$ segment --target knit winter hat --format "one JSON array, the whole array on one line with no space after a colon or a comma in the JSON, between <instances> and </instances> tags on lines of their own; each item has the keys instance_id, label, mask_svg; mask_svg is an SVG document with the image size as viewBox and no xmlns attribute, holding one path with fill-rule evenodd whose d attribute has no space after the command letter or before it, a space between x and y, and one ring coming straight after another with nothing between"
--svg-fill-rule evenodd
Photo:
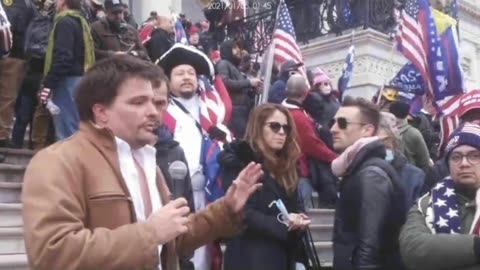
<instances>
[{"instance_id":1,"label":"knit winter hat","mask_svg":"<svg viewBox=\"0 0 480 270\"><path fill-rule=\"evenodd\" d=\"M445 150L446 155L445 157L447 162L452 151L456 148L460 146L465 145L471 146L477 149L480 149L480 125L470 123L466 123L455 130L450 137Z\"/></svg>"},{"instance_id":2,"label":"knit winter hat","mask_svg":"<svg viewBox=\"0 0 480 270\"><path fill-rule=\"evenodd\" d=\"M330 82L331 80L329 76L321 69L319 68L315 68L317 69L313 70L314 78L313 83L314 85L325 82Z\"/></svg>"},{"instance_id":3,"label":"knit winter hat","mask_svg":"<svg viewBox=\"0 0 480 270\"><path fill-rule=\"evenodd\" d=\"M406 119L409 114L410 109L410 105L406 103L398 101L391 103L389 110L396 118L401 119Z\"/></svg>"}]
</instances>

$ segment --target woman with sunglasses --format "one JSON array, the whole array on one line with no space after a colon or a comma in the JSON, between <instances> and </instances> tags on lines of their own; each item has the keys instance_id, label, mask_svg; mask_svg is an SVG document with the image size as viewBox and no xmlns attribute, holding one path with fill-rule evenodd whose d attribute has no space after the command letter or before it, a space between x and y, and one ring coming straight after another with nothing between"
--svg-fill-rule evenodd
<instances>
[{"instance_id":1,"label":"woman with sunglasses","mask_svg":"<svg viewBox=\"0 0 480 270\"><path fill-rule=\"evenodd\" d=\"M305 265L305 258L299 250L302 250L302 231L311 223L306 215L300 213L301 205L297 197L298 176L297 171L297 162L300 156L300 150L296 140L296 133L293 120L287 109L277 104L265 104L256 108L252 113L247 125L245 140L237 141L225 146L225 150L219 155L219 162L222 167L225 189L244 167L251 162L258 162L263 165L264 175L262 180L263 188L255 193L249 200L245 209L245 223L246 227L237 237L227 240L224 270L230 270L267 270L271 269L280 270L294 270L297 262ZM289 214L281 214L282 205Z\"/></svg>"}]
</instances>

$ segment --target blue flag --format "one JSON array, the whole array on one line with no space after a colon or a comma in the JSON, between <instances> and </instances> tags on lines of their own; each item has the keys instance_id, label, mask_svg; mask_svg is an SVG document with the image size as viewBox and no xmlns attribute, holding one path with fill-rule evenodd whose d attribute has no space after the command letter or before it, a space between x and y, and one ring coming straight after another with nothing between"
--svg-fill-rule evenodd
<instances>
[{"instance_id":1,"label":"blue flag","mask_svg":"<svg viewBox=\"0 0 480 270\"><path fill-rule=\"evenodd\" d=\"M417 113L422 109L423 105L422 97L425 93L426 86L425 81L415 65L411 63L407 63L407 64L403 66L393 79L390 81L391 85L396 87L399 91L398 100L403 102L409 104L411 109L410 112L415 115Z\"/></svg>"},{"instance_id":2,"label":"blue flag","mask_svg":"<svg viewBox=\"0 0 480 270\"><path fill-rule=\"evenodd\" d=\"M353 69L353 65L355 53L355 48L353 44L349 49L349 51L346 57L344 65L341 76L339 79L338 84L338 89L340 93L340 95L343 95L346 90L347 89L352 75Z\"/></svg>"}]
</instances>

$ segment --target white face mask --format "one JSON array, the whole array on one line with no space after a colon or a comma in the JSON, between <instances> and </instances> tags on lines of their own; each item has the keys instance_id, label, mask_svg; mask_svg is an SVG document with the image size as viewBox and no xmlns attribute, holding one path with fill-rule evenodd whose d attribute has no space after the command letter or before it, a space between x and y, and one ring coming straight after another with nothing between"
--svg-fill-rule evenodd
<instances>
[{"instance_id":1,"label":"white face mask","mask_svg":"<svg viewBox=\"0 0 480 270\"><path fill-rule=\"evenodd\" d=\"M392 162L394 159L394 152L392 150L388 149L387 148L386 153L385 160L389 162Z\"/></svg>"},{"instance_id":2,"label":"white face mask","mask_svg":"<svg viewBox=\"0 0 480 270\"><path fill-rule=\"evenodd\" d=\"M330 84L326 85L323 85L323 84L319 86L320 93L324 95L329 95L332 91L331 85Z\"/></svg>"}]
</instances>

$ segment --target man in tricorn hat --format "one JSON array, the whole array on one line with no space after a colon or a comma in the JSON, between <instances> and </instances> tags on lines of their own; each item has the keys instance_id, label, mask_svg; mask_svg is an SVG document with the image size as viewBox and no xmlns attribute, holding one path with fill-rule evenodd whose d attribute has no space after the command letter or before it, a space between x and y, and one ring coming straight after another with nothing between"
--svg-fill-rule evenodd
<instances>
[{"instance_id":1,"label":"man in tricorn hat","mask_svg":"<svg viewBox=\"0 0 480 270\"><path fill-rule=\"evenodd\" d=\"M196 211L206 206L206 197L205 188L208 178L206 173L207 169L204 159L205 140L214 137L223 141L229 131L222 123L226 116L224 103L228 95L222 95L220 89L211 91L205 90L209 80L214 74L213 64L204 53L192 47L177 43L160 58L158 63L164 70L170 81L170 102L165 120L167 126L174 135L174 140L178 141L183 149L187 149L185 152L191 178ZM196 269L210 269L209 255L205 246L195 252L193 260ZM209 101L215 101L216 105L212 107L212 102L207 106L206 101L212 94L217 96Z\"/></svg>"}]
</instances>

